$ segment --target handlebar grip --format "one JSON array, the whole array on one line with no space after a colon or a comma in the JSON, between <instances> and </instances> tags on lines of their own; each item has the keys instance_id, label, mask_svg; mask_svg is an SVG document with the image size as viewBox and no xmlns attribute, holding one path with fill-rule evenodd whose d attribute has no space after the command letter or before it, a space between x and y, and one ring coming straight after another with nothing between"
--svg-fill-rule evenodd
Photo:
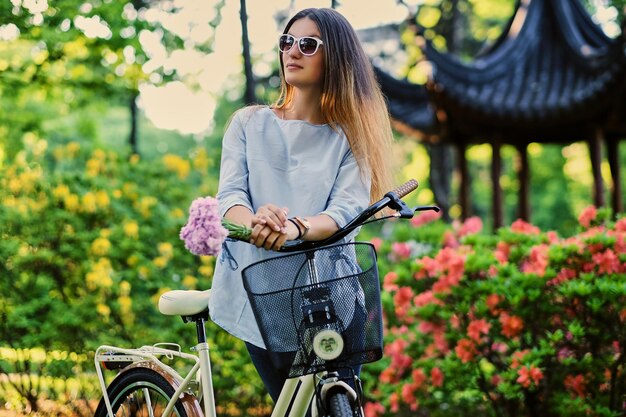
<instances>
[{"instance_id":1,"label":"handlebar grip","mask_svg":"<svg viewBox=\"0 0 626 417\"><path fill-rule=\"evenodd\" d=\"M395 194L400 198L401 198L415 190L418 186L418 182L414 179L411 179L391 192Z\"/></svg>"}]
</instances>

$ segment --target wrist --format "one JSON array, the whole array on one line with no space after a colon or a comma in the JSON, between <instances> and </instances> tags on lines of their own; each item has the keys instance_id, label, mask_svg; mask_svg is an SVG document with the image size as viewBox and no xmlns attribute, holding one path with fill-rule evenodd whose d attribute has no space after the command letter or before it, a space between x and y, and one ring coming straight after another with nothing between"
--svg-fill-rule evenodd
<instances>
[{"instance_id":1,"label":"wrist","mask_svg":"<svg viewBox=\"0 0 626 417\"><path fill-rule=\"evenodd\" d=\"M289 218L288 221L288 230L287 232L289 240L297 240L301 238L303 233L302 229L298 223L295 219Z\"/></svg>"}]
</instances>

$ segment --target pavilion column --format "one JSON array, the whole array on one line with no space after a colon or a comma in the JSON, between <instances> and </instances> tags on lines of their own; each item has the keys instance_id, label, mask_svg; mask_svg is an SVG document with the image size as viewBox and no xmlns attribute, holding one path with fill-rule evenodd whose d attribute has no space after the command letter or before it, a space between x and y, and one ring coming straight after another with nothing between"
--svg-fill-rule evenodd
<instances>
[{"instance_id":1,"label":"pavilion column","mask_svg":"<svg viewBox=\"0 0 626 417\"><path fill-rule=\"evenodd\" d=\"M516 147L519 155L518 178L520 185L518 201L519 206L518 217L528 222L530 221L530 207L529 200L530 190L529 177L530 179L527 147L528 149L528 144L521 144Z\"/></svg>"},{"instance_id":2,"label":"pavilion column","mask_svg":"<svg viewBox=\"0 0 626 417\"><path fill-rule=\"evenodd\" d=\"M493 222L494 220L493 229L495 230L503 226L503 212L502 201L503 203L502 190L500 184L501 173L502 169L501 150L501 143L497 140L492 143L492 154L491 177L493 188L492 200L493 210Z\"/></svg>"},{"instance_id":3,"label":"pavilion column","mask_svg":"<svg viewBox=\"0 0 626 417\"><path fill-rule=\"evenodd\" d=\"M589 142L589 149L594 183L593 188L593 194L594 204L596 207L600 207L604 206L604 193L601 169L602 157L602 146L603 132L601 129L597 129Z\"/></svg>"},{"instance_id":4,"label":"pavilion column","mask_svg":"<svg viewBox=\"0 0 626 417\"><path fill-rule=\"evenodd\" d=\"M616 215L623 212L622 191L620 171L619 148L619 138L609 138L607 141L607 152L608 160L612 177L612 181L613 185L612 190L612 206L613 214Z\"/></svg>"},{"instance_id":5,"label":"pavilion column","mask_svg":"<svg viewBox=\"0 0 626 417\"><path fill-rule=\"evenodd\" d=\"M471 216L472 212L471 208L470 189L470 182L468 165L466 157L466 151L467 147L465 143L459 141L456 145L460 178L459 201L462 209L461 218L465 219Z\"/></svg>"}]
</instances>

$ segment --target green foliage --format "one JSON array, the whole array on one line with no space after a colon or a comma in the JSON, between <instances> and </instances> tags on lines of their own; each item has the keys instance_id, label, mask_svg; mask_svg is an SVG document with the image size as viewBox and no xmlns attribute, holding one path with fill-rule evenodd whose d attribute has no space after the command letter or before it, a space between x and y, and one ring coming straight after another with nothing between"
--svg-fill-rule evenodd
<instances>
[{"instance_id":1,"label":"green foliage","mask_svg":"<svg viewBox=\"0 0 626 417\"><path fill-rule=\"evenodd\" d=\"M366 408L371 416L411 415L421 410L431 416L469 415L500 416L549 416L622 415L626 381L624 348L626 339L624 303L626 299L626 217L613 223L609 210L598 210L590 206L581 212L576 236L561 239L555 232L542 232L534 226L520 220L492 235L479 234L482 224L475 218L442 230L438 221L415 229L425 221L418 220L409 225L398 224L379 249L379 264L384 287L383 299L386 321L385 360L365 369L366 391L374 394ZM430 239L428 252L418 251L425 229L439 229L439 244Z\"/></svg>"},{"instance_id":2,"label":"green foliage","mask_svg":"<svg viewBox=\"0 0 626 417\"><path fill-rule=\"evenodd\" d=\"M160 294L169 289L205 289L210 287L214 261L213 257L197 257L187 252L178 234L187 217L186 212L193 198L203 195L215 195L217 177L210 172L215 160L199 147L188 157L168 154L153 160L143 160L135 155L129 157L107 150L73 142L48 149L47 141L27 134L23 150L0 165L0 259L4 259L0 266L0 345L23 349L39 349L44 345L47 351L76 352L89 356L100 344L115 344L127 347L136 347L161 341L177 342L185 348L195 344L195 330L175 317L163 317L155 307ZM212 352L215 370L221 374L215 387L223 404L264 404L262 385L253 372L243 344L215 326L208 326L208 337L211 344L220 348ZM30 372L19 369L3 356L0 360L0 375L25 374L20 378L35 379L44 372L55 378L62 378L68 371L69 362L52 361L43 367L32 367ZM51 396L43 390L41 400Z\"/></svg>"}]
</instances>

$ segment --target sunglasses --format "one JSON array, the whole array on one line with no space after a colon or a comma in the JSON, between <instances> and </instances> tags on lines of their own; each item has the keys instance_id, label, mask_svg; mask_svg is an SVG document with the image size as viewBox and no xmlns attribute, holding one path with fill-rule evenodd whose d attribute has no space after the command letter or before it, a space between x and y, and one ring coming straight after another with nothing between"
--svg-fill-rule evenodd
<instances>
[{"instance_id":1,"label":"sunglasses","mask_svg":"<svg viewBox=\"0 0 626 417\"><path fill-rule=\"evenodd\" d=\"M322 40L312 37L306 37L296 38L289 34L284 34L280 36L278 44L280 51L284 53L289 52L293 47L297 43L299 51L306 56L311 56L315 54L318 50L320 45L324 45Z\"/></svg>"}]
</instances>

